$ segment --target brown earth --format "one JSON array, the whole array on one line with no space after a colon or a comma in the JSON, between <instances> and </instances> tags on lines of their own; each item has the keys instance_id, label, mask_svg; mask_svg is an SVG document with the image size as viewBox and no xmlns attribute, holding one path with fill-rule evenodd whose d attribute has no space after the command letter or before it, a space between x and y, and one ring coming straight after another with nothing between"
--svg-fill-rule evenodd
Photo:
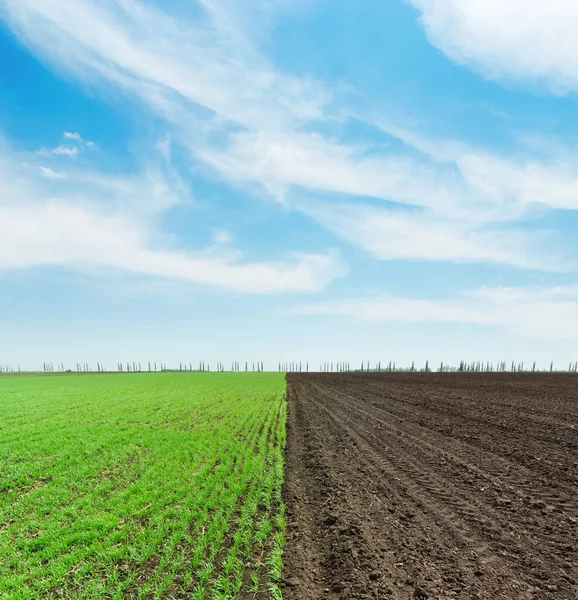
<instances>
[{"instance_id":1,"label":"brown earth","mask_svg":"<svg viewBox=\"0 0 578 600\"><path fill-rule=\"evenodd\" d=\"M292 374L288 376L288 406L285 498L288 522L285 554L284 599L289 600L349 599L456 599L471 600L578 599L578 375L550 374Z\"/></svg>"}]
</instances>

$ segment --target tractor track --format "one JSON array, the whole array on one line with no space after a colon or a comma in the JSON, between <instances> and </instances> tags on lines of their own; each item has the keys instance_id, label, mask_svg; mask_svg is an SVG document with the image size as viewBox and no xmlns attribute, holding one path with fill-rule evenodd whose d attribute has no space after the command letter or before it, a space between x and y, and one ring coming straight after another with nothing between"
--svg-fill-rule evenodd
<instances>
[{"instance_id":1,"label":"tractor track","mask_svg":"<svg viewBox=\"0 0 578 600\"><path fill-rule=\"evenodd\" d=\"M576 600L578 594L578 377L558 374L289 374L285 498L288 517L284 596L287 600L415 598L481 600L553 599Z\"/></svg>"}]
</instances>

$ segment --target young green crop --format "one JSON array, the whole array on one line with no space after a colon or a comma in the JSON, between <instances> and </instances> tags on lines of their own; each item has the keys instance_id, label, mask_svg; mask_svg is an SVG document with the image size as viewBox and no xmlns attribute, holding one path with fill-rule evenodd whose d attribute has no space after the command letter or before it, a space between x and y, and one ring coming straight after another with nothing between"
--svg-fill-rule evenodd
<instances>
[{"instance_id":1,"label":"young green crop","mask_svg":"<svg viewBox=\"0 0 578 600\"><path fill-rule=\"evenodd\" d=\"M280 559L284 538L284 521L281 494L285 437L285 384L283 374L221 373L142 374L0 378L0 597L19 599L58 598L156 598L189 597L197 600L230 599L266 589L270 597L279 598Z\"/></svg>"}]
</instances>

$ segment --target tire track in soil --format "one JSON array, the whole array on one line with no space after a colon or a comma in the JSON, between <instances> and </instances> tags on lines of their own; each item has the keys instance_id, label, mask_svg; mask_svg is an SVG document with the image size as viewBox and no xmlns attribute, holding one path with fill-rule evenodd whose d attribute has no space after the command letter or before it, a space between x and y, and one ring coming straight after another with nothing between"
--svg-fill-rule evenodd
<instances>
[{"instance_id":1,"label":"tire track in soil","mask_svg":"<svg viewBox=\"0 0 578 600\"><path fill-rule=\"evenodd\" d=\"M419 598L422 590L430 599L501 600L575 600L578 596L578 467L578 378L561 375L451 374L292 374L288 376L287 446L284 497L287 507L287 543L284 556L285 569L284 596L287 600ZM522 460L525 454L545 460Z\"/></svg>"}]
</instances>

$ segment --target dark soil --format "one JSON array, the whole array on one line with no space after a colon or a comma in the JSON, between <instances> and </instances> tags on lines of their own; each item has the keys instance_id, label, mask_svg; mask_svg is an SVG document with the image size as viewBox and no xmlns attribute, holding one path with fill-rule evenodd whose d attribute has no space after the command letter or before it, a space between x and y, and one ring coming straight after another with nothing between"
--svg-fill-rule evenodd
<instances>
[{"instance_id":1,"label":"dark soil","mask_svg":"<svg viewBox=\"0 0 578 600\"><path fill-rule=\"evenodd\" d=\"M578 592L578 376L557 374L292 374L288 376L288 407L285 499L288 518L284 589L285 600L364 599L577 600Z\"/></svg>"}]
</instances>

